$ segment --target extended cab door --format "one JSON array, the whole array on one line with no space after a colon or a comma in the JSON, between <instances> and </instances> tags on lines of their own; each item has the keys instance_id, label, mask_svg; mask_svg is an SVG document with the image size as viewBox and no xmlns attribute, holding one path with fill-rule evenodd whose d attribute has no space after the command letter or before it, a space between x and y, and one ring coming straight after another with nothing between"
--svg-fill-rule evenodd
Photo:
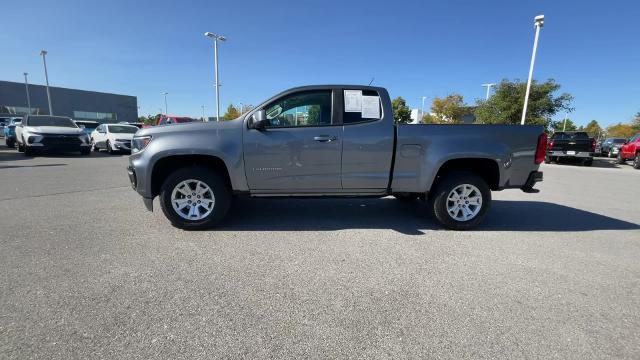
<instances>
[{"instance_id":1,"label":"extended cab door","mask_svg":"<svg viewBox=\"0 0 640 360\"><path fill-rule=\"evenodd\" d=\"M338 191L341 187L340 177L342 140L342 127L334 122L334 95L332 89L320 89L288 93L260 108L265 110L269 124L263 129L258 130L245 126L243 142L245 169L249 189L253 192L280 193L304 193L330 191Z\"/></svg>"},{"instance_id":2,"label":"extended cab door","mask_svg":"<svg viewBox=\"0 0 640 360\"><path fill-rule=\"evenodd\" d=\"M340 104L343 126L342 183L343 189L361 192L366 191L381 191L387 188L389 184L394 148L394 136L395 130L392 109L388 108L391 103L386 90L379 88L374 89L368 88L359 89L345 88L339 94L338 100ZM357 104L360 100L360 111Z\"/></svg>"}]
</instances>

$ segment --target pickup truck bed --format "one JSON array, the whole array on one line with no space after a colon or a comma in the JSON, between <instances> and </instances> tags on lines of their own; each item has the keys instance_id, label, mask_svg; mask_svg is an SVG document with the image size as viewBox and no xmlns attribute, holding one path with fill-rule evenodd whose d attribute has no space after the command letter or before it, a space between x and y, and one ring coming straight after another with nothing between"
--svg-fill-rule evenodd
<instances>
[{"instance_id":1,"label":"pickup truck bed","mask_svg":"<svg viewBox=\"0 0 640 360\"><path fill-rule=\"evenodd\" d=\"M171 222L178 227L193 229L210 227L222 219L232 199L231 194L258 197L386 196L391 195L404 199L420 198L428 201L438 221L447 228L464 230L477 226L485 215L491 200L491 190L517 188L534 193L533 185L543 177L537 168L544 158L546 147L546 135L541 126L480 125L394 125L390 96L384 88L352 85L321 85L290 89L271 98L238 119L216 123L196 123L140 129L135 135L128 173L133 187L142 197L149 210L153 208L152 199L160 195L162 209Z\"/></svg>"},{"instance_id":2,"label":"pickup truck bed","mask_svg":"<svg viewBox=\"0 0 640 360\"><path fill-rule=\"evenodd\" d=\"M552 135L547 151L546 162L556 162L560 159L565 158L570 158L582 160L584 164L590 166L592 163L596 145L595 139L589 137L589 135L585 132L557 132Z\"/></svg>"}]
</instances>

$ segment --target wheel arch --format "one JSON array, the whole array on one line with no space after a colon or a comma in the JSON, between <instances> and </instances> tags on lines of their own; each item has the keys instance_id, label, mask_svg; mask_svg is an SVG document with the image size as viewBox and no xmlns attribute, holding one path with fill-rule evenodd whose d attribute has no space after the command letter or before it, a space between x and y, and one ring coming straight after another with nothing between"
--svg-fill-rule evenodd
<instances>
[{"instance_id":1,"label":"wheel arch","mask_svg":"<svg viewBox=\"0 0 640 360\"><path fill-rule=\"evenodd\" d=\"M192 166L202 166L211 169L222 176L229 189L233 189L230 178L229 172L225 163L221 158L211 155L181 154L183 155L173 155L162 158L155 162L151 171L151 193L152 197L159 195L162 184L169 175L179 169Z\"/></svg>"},{"instance_id":2,"label":"wheel arch","mask_svg":"<svg viewBox=\"0 0 640 360\"><path fill-rule=\"evenodd\" d=\"M453 172L468 172L473 173L481 177L487 184L491 190L499 190L500 186L500 169L498 164L495 160L487 158L458 158L448 160L441 165L435 175L431 189L435 188L447 175Z\"/></svg>"}]
</instances>

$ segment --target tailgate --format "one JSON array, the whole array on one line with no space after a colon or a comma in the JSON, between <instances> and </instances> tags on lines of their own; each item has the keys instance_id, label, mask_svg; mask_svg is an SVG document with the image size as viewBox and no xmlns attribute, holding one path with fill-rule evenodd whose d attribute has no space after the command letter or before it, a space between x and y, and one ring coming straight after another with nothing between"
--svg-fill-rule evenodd
<instances>
[{"instance_id":1,"label":"tailgate","mask_svg":"<svg viewBox=\"0 0 640 360\"><path fill-rule=\"evenodd\" d=\"M550 150L555 151L560 151L567 152L565 151L588 152L592 152L592 141L589 139L583 139L567 140L561 139L563 140L553 140Z\"/></svg>"}]
</instances>

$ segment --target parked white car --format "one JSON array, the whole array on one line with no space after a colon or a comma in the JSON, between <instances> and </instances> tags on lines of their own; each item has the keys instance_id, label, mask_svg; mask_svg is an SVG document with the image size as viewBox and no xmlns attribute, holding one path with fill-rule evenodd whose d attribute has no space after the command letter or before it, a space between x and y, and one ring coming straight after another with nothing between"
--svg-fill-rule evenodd
<instances>
[{"instance_id":1,"label":"parked white car","mask_svg":"<svg viewBox=\"0 0 640 360\"><path fill-rule=\"evenodd\" d=\"M93 151L98 151L102 149L106 150L109 154L119 151L131 152L131 142L134 134L139 130L136 126L120 124L100 124L91 134L91 143Z\"/></svg>"},{"instance_id":2,"label":"parked white car","mask_svg":"<svg viewBox=\"0 0 640 360\"><path fill-rule=\"evenodd\" d=\"M73 120L67 117L59 116L37 115L26 115L21 123L15 127L16 141L18 145L18 151L23 152L27 155L33 155L35 151L41 152L48 151L79 151L84 155L90 154L90 145L89 138L80 127L77 126Z\"/></svg>"}]
</instances>

